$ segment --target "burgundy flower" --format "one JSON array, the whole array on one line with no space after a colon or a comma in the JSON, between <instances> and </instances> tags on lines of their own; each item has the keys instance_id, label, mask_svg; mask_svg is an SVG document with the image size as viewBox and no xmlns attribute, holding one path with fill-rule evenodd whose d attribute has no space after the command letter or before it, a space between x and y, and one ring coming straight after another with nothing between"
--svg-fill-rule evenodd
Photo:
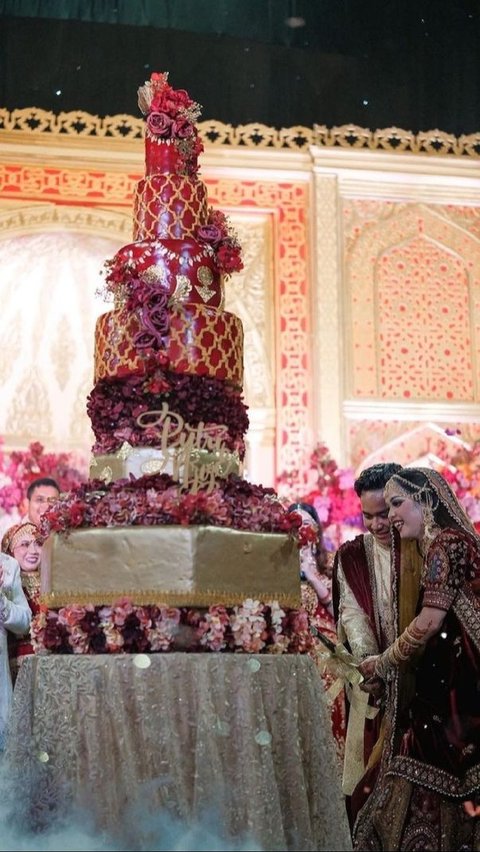
<instances>
[{"instance_id":1,"label":"burgundy flower","mask_svg":"<svg viewBox=\"0 0 480 852\"><path fill-rule=\"evenodd\" d=\"M172 127L172 137L176 137L182 139L192 137L195 133L194 127L189 121L184 118L179 118L173 122Z\"/></svg>"},{"instance_id":2,"label":"burgundy flower","mask_svg":"<svg viewBox=\"0 0 480 852\"><path fill-rule=\"evenodd\" d=\"M140 313L141 321L145 324L146 328L150 328L155 329L158 334L163 337L168 334L170 323L170 314L165 306L157 305L159 306L147 307L143 308Z\"/></svg>"},{"instance_id":3,"label":"burgundy flower","mask_svg":"<svg viewBox=\"0 0 480 852\"><path fill-rule=\"evenodd\" d=\"M148 130L154 135L164 138L169 138L171 134L172 120L165 112L151 112L148 116L146 121Z\"/></svg>"},{"instance_id":4,"label":"burgundy flower","mask_svg":"<svg viewBox=\"0 0 480 852\"><path fill-rule=\"evenodd\" d=\"M218 248L216 259L217 267L223 272L227 274L235 272L239 272L245 267L241 259L240 251L239 247L231 246L225 243Z\"/></svg>"},{"instance_id":5,"label":"burgundy flower","mask_svg":"<svg viewBox=\"0 0 480 852\"><path fill-rule=\"evenodd\" d=\"M217 226L213 224L201 226L197 229L197 238L204 241L215 245L221 241L223 235L221 229Z\"/></svg>"}]
</instances>

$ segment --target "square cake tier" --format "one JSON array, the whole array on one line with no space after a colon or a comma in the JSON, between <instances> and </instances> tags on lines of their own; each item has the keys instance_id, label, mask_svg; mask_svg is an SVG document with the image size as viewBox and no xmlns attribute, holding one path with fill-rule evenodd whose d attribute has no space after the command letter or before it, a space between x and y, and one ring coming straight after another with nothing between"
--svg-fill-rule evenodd
<instances>
[{"instance_id":1,"label":"square cake tier","mask_svg":"<svg viewBox=\"0 0 480 852\"><path fill-rule=\"evenodd\" d=\"M207 607L214 604L235 605L250 597L265 602L276 600L280 605L295 608L300 605L299 547L291 537L278 533L258 533L218 527L167 525L77 529L68 533L52 534L44 545L42 557L41 584L42 601L53 609L73 603L99 605L112 603L125 596L138 605L155 604L171 606Z\"/></svg>"}]
</instances>

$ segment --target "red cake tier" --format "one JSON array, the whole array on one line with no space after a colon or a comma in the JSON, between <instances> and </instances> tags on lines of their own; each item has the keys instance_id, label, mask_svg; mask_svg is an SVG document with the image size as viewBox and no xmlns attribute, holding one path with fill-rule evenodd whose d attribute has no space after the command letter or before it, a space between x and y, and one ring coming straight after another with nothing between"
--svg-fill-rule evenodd
<instances>
[{"instance_id":1,"label":"red cake tier","mask_svg":"<svg viewBox=\"0 0 480 852\"><path fill-rule=\"evenodd\" d=\"M139 181L135 190L133 240L156 239L183 239L196 236L197 229L208 222L208 204L207 191L204 183L194 178L181 176L176 174L155 174Z\"/></svg>"},{"instance_id":2,"label":"red cake tier","mask_svg":"<svg viewBox=\"0 0 480 852\"><path fill-rule=\"evenodd\" d=\"M137 276L157 285L167 293L177 302L188 304L199 304L222 309L224 301L224 291L223 278L218 272L214 262L214 252L208 245L199 243L193 240L171 240L155 241L146 240L123 246L116 254L110 269L120 273L128 264L128 269Z\"/></svg>"},{"instance_id":3,"label":"red cake tier","mask_svg":"<svg viewBox=\"0 0 480 852\"><path fill-rule=\"evenodd\" d=\"M184 174L185 163L181 153L175 140L156 137L147 131L145 138L145 173L147 176L165 174Z\"/></svg>"},{"instance_id":4,"label":"red cake tier","mask_svg":"<svg viewBox=\"0 0 480 852\"><path fill-rule=\"evenodd\" d=\"M146 374L150 368L156 352L161 353L168 362L168 368L174 372L206 376L227 381L238 387L243 387L243 330L241 320L233 314L198 305L178 305L171 309L169 328L162 348L157 344L155 351L142 349L136 341L143 329L139 319L136 314L120 310L111 311L100 316L95 325L94 383L106 378L116 379L134 375Z\"/></svg>"}]
</instances>

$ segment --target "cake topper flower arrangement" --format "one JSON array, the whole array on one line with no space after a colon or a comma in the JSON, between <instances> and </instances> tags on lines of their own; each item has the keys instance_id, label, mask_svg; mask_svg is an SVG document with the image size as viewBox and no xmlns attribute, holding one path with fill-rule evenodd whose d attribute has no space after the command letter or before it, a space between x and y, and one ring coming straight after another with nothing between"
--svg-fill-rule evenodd
<instances>
[{"instance_id":1,"label":"cake topper flower arrangement","mask_svg":"<svg viewBox=\"0 0 480 852\"><path fill-rule=\"evenodd\" d=\"M181 89L174 90L168 83L168 72L162 73L153 72L149 81L145 82L138 90L138 106L146 118L147 137L151 139L164 142L170 140L175 146L183 162L185 173L191 176L195 174L198 168L197 163L198 156L204 149L195 124L200 115L201 107L197 102L193 101L185 90Z\"/></svg>"}]
</instances>

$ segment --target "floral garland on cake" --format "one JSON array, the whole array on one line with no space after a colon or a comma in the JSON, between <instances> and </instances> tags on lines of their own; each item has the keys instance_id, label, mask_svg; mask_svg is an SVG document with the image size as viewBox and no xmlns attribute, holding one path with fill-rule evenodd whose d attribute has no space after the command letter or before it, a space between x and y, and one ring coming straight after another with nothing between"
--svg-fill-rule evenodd
<instances>
[{"instance_id":1,"label":"floral garland on cake","mask_svg":"<svg viewBox=\"0 0 480 852\"><path fill-rule=\"evenodd\" d=\"M32 640L35 651L68 654L130 653L150 653L176 651L200 652L289 653L307 653L313 649L315 641L310 629L308 614L302 610L284 610L275 601L265 604L257 600L247 599L241 605L230 607L215 605L205 610L155 606L136 606L128 599L122 599L112 606L76 605L67 606L55 611L42 607L32 621Z\"/></svg>"},{"instance_id":2,"label":"floral garland on cake","mask_svg":"<svg viewBox=\"0 0 480 852\"><path fill-rule=\"evenodd\" d=\"M180 483L167 474L155 474L137 479L119 479L108 484L99 480L90 480L64 495L41 516L41 533L45 538L52 532L62 533L83 527L150 526L179 524L184 525L210 525L254 532L267 532L289 534L297 538L300 546L304 543L302 521L298 514L286 512L274 489L251 483L233 474L226 479L219 479L212 491L200 490L195 493L183 491Z\"/></svg>"},{"instance_id":3,"label":"floral garland on cake","mask_svg":"<svg viewBox=\"0 0 480 852\"><path fill-rule=\"evenodd\" d=\"M224 212L210 207L208 215L209 219L208 224L198 228L195 235L199 241L211 246L214 250L214 261L218 271L227 277L236 272L240 272L244 267L242 259L242 251L240 243L229 219Z\"/></svg>"},{"instance_id":4,"label":"floral garland on cake","mask_svg":"<svg viewBox=\"0 0 480 852\"><path fill-rule=\"evenodd\" d=\"M248 413L242 397L242 392L222 381L209 377L175 373L160 365L161 359L156 353L153 370L150 371L147 357L146 366L147 376L135 376L114 381L105 379L98 382L87 398L87 411L96 440L93 449L94 454L110 453L116 451L126 441L132 446L157 446L158 434L154 428L150 430L139 425L136 419L146 412L159 410L164 402L191 427L196 427L202 422L206 424L221 424L222 438L228 448L243 458L245 451L244 437L249 425Z\"/></svg>"}]
</instances>

